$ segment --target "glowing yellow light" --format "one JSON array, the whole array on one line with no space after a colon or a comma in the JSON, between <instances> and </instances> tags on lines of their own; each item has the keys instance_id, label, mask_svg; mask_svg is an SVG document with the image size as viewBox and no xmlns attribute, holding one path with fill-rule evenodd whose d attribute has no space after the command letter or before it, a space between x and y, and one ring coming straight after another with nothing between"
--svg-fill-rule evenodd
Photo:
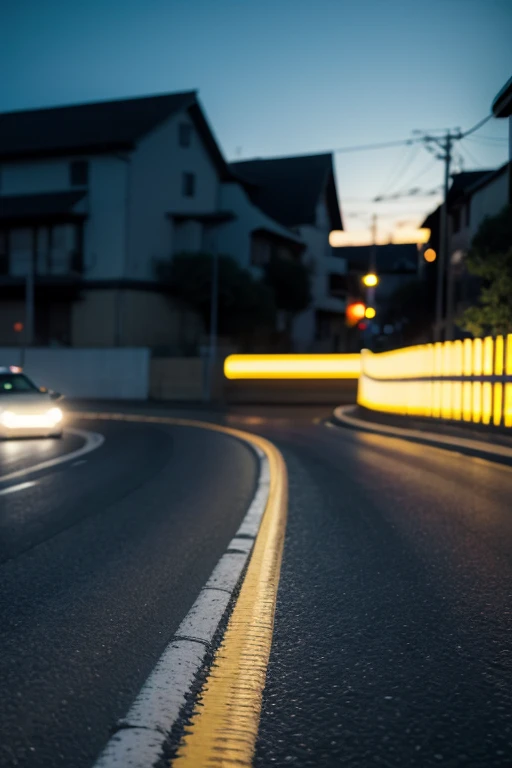
<instances>
[{"instance_id":1,"label":"glowing yellow light","mask_svg":"<svg viewBox=\"0 0 512 768\"><path fill-rule=\"evenodd\" d=\"M376 314L376 310L372 307L367 307L365 311L365 316L367 319L371 319L375 318Z\"/></svg>"},{"instance_id":2,"label":"glowing yellow light","mask_svg":"<svg viewBox=\"0 0 512 768\"><path fill-rule=\"evenodd\" d=\"M370 273L366 275L361 279L366 287L373 287L378 285L379 280L376 274L372 273Z\"/></svg>"},{"instance_id":3,"label":"glowing yellow light","mask_svg":"<svg viewBox=\"0 0 512 768\"><path fill-rule=\"evenodd\" d=\"M224 375L229 379L355 379L359 378L361 362L359 354L291 354L287 355L232 355L226 358L224 365Z\"/></svg>"},{"instance_id":4,"label":"glowing yellow light","mask_svg":"<svg viewBox=\"0 0 512 768\"><path fill-rule=\"evenodd\" d=\"M433 248L430 248L426 249L423 255L426 262L431 263L432 263L436 260L437 256L436 252Z\"/></svg>"},{"instance_id":5,"label":"glowing yellow light","mask_svg":"<svg viewBox=\"0 0 512 768\"><path fill-rule=\"evenodd\" d=\"M496 383L494 386L494 394L493 417L493 423L496 427L501 425L503 402L503 385L500 383Z\"/></svg>"}]
</instances>

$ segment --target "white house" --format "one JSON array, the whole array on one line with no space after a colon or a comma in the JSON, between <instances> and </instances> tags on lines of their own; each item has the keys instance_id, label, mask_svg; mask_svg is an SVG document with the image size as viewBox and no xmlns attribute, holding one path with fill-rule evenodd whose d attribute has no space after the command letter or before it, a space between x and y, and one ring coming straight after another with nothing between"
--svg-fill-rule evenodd
<instances>
[{"instance_id":1,"label":"white house","mask_svg":"<svg viewBox=\"0 0 512 768\"><path fill-rule=\"evenodd\" d=\"M144 345L153 347L194 344L202 332L197 316L172 299L158 280L154 265L180 251L222 250L249 264L252 242L278 241L291 250L303 250L302 238L255 207L225 161L194 92L165 95L0 114L0 345L20 342L19 323L24 321L25 277L30 270L35 276L35 341L40 344L70 344L80 346Z\"/></svg>"},{"instance_id":2,"label":"white house","mask_svg":"<svg viewBox=\"0 0 512 768\"><path fill-rule=\"evenodd\" d=\"M329 244L329 232L343 228L335 180L333 159L331 154L255 159L232 163L230 167L243 183L252 203L283 226L292 231L305 243L306 248L302 258L313 270L313 305L297 318L294 327L294 341L297 351L339 351L342 347L345 334L346 280L347 265L345 260ZM260 250L254 251L252 263L257 265L269 258L269 254L264 255Z\"/></svg>"}]
</instances>

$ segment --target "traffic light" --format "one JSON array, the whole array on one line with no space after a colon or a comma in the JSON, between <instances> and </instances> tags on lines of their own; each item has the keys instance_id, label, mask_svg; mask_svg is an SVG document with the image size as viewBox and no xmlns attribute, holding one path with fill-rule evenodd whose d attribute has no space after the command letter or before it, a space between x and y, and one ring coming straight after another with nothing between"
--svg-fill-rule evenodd
<instances>
[{"instance_id":1,"label":"traffic light","mask_svg":"<svg viewBox=\"0 0 512 768\"><path fill-rule=\"evenodd\" d=\"M346 323L348 327L354 327L360 321L365 318L366 307L364 303L360 301L348 304L346 308Z\"/></svg>"}]
</instances>

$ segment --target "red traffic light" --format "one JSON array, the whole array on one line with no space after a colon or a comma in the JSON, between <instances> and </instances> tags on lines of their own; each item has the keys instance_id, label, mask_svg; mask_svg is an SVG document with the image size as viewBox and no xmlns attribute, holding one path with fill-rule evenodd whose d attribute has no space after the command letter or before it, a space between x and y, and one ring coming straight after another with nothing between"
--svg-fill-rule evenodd
<instances>
[{"instance_id":1,"label":"red traffic light","mask_svg":"<svg viewBox=\"0 0 512 768\"><path fill-rule=\"evenodd\" d=\"M18 321L13 324L13 328L16 333L19 333L23 331L24 326L22 322L21 322Z\"/></svg>"}]
</instances>

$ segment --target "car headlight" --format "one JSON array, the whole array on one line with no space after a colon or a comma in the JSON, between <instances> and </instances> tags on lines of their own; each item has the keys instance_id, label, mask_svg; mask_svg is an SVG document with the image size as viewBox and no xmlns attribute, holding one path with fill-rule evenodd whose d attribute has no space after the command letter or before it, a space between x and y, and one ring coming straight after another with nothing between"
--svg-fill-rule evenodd
<instances>
[{"instance_id":1,"label":"car headlight","mask_svg":"<svg viewBox=\"0 0 512 768\"><path fill-rule=\"evenodd\" d=\"M2 425L9 428L13 426L16 422L16 414L11 411L3 411L0 415L0 421Z\"/></svg>"},{"instance_id":2,"label":"car headlight","mask_svg":"<svg viewBox=\"0 0 512 768\"><path fill-rule=\"evenodd\" d=\"M49 419L55 424L59 423L62 420L63 416L62 410L56 407L50 410L47 415L48 415Z\"/></svg>"}]
</instances>

